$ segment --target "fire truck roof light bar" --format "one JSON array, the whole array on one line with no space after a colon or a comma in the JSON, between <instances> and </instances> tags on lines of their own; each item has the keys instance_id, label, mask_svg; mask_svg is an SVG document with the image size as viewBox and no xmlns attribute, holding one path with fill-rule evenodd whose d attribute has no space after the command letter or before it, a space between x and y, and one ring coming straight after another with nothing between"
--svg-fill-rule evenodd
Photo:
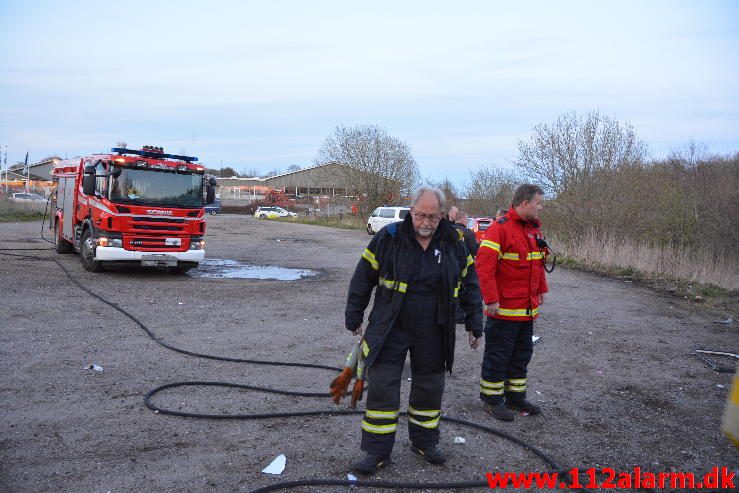
<instances>
[{"instance_id":1,"label":"fire truck roof light bar","mask_svg":"<svg viewBox=\"0 0 739 493\"><path fill-rule=\"evenodd\" d=\"M162 153L122 148L112 148L111 152L117 153L122 155L124 154L128 154L157 159L170 159L179 160L187 162L197 162L199 158L194 157L170 154L166 154Z\"/></svg>"}]
</instances>

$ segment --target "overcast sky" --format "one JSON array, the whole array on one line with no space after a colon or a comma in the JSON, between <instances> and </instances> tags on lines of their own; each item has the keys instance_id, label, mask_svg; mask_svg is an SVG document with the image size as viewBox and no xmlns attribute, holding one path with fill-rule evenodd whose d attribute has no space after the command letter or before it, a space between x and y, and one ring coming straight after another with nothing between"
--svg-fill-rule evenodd
<instances>
[{"instance_id":1,"label":"overcast sky","mask_svg":"<svg viewBox=\"0 0 739 493\"><path fill-rule=\"evenodd\" d=\"M596 111L632 123L654 156L662 156L690 139L707 144L711 152L739 152L739 1L489 2L367 2L125 1L0 1L0 145L8 148L8 163L23 159L28 149L32 161L53 154L70 156L105 151L121 140L136 148L147 144L196 155L209 167L230 166L240 171L284 169L291 165L310 166L322 142L338 125L377 124L410 146L424 177L464 184L471 170L488 165L511 166L517 155L517 139L527 138L535 124L553 121L560 113Z\"/></svg>"}]
</instances>

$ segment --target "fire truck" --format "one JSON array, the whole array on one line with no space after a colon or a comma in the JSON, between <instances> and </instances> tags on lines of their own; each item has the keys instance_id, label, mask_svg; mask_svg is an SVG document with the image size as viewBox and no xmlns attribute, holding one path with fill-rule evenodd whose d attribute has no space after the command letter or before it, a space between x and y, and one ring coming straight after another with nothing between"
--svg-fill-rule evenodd
<instances>
[{"instance_id":1,"label":"fire truck","mask_svg":"<svg viewBox=\"0 0 739 493\"><path fill-rule=\"evenodd\" d=\"M93 272L100 272L108 265L115 263L165 268L174 273L182 274L197 266L205 257L205 221L204 206L215 201L216 179L205 175L204 168L196 163L198 158L164 153L161 147L144 146L142 150L113 147L110 154L99 154L56 162L52 172L53 180L57 182L53 211L50 221L55 234L56 251L60 254L78 252L84 269Z\"/></svg>"}]
</instances>

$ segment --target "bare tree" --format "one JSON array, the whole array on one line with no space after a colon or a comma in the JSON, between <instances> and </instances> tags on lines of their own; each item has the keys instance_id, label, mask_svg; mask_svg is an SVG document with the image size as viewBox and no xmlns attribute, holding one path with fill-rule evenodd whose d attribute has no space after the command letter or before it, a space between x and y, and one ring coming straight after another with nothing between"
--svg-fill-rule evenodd
<instances>
[{"instance_id":1,"label":"bare tree","mask_svg":"<svg viewBox=\"0 0 739 493\"><path fill-rule=\"evenodd\" d=\"M532 135L529 139L519 141L519 155L516 164L527 179L542 186L547 193L550 205L544 219L552 219L560 231L574 237L582 235L585 230L604 232L626 224L633 218L635 202L627 197L648 194L649 184L638 180L647 158L647 145L637 137L632 125L601 115L596 111L582 116L572 113L561 115L552 125L541 124L534 127Z\"/></svg>"},{"instance_id":2,"label":"bare tree","mask_svg":"<svg viewBox=\"0 0 739 493\"><path fill-rule=\"evenodd\" d=\"M629 123L621 124L617 120L601 115L596 111L580 117L575 112L562 115L551 125L541 124L534 127L532 136L527 140L520 140L518 144L519 156L516 163L526 175L552 195L557 195L574 187L584 185L597 173L614 170L619 168L644 162L647 156L647 145L638 139L633 128Z\"/></svg>"},{"instance_id":3,"label":"bare tree","mask_svg":"<svg viewBox=\"0 0 739 493\"><path fill-rule=\"evenodd\" d=\"M427 184L434 187L439 189L444 192L446 200L447 207L454 206L458 206L459 198L459 193L457 187L451 182L446 177L444 180L437 182L433 180L429 179L424 180Z\"/></svg>"},{"instance_id":4,"label":"bare tree","mask_svg":"<svg viewBox=\"0 0 739 493\"><path fill-rule=\"evenodd\" d=\"M409 195L416 185L419 177L418 167L407 144L394 137L388 135L383 128L373 125L360 125L352 127L339 126L323 143L315 160L316 164L336 163L343 165L336 168L341 180L346 183L349 190L353 189L353 194L364 198L358 202L360 213L365 216L378 205L399 201L401 197Z\"/></svg>"},{"instance_id":5,"label":"bare tree","mask_svg":"<svg viewBox=\"0 0 739 493\"><path fill-rule=\"evenodd\" d=\"M521 180L515 171L492 166L488 166L477 171L470 171L470 181L465 188L465 194L467 198L467 208L471 214L494 217L496 212L500 208L506 208L510 205L515 188Z\"/></svg>"},{"instance_id":6,"label":"bare tree","mask_svg":"<svg viewBox=\"0 0 739 493\"><path fill-rule=\"evenodd\" d=\"M299 171L302 169L299 165L293 164L294 165L290 165L287 169L287 172L294 172Z\"/></svg>"}]
</instances>

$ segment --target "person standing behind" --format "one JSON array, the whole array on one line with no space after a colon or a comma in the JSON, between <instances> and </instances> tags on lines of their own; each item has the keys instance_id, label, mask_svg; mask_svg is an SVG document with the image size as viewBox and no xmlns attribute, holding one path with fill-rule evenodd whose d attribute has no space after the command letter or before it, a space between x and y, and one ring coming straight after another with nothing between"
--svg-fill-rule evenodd
<instances>
[{"instance_id":1,"label":"person standing behind","mask_svg":"<svg viewBox=\"0 0 739 493\"><path fill-rule=\"evenodd\" d=\"M506 214L507 210L502 208L501 208L497 210L494 221L497 221Z\"/></svg>"},{"instance_id":2,"label":"person standing behind","mask_svg":"<svg viewBox=\"0 0 739 493\"><path fill-rule=\"evenodd\" d=\"M497 419L504 421L513 421L514 415L511 410L524 411L532 415L540 413L540 407L526 399L527 381L527 368L533 353L533 321L538 317L539 309L548 290L544 268L544 253L537 240L541 238L539 216L542 206L543 190L536 185L524 184L516 189L510 210L488 228L480 247L476 261L486 317L485 334L485 347L480 384L480 397L484 404L484 410Z\"/></svg>"},{"instance_id":3,"label":"person standing behind","mask_svg":"<svg viewBox=\"0 0 739 493\"><path fill-rule=\"evenodd\" d=\"M456 221L453 225L454 227L463 233L464 242L470 254L475 258L477 254L479 246L475 237L475 234L467 227L468 219L468 213L460 211L456 215Z\"/></svg>"},{"instance_id":4,"label":"person standing behind","mask_svg":"<svg viewBox=\"0 0 739 493\"><path fill-rule=\"evenodd\" d=\"M459 210L456 206L450 206L448 210L447 217L448 221L453 224L456 222L456 217Z\"/></svg>"},{"instance_id":5,"label":"person standing behind","mask_svg":"<svg viewBox=\"0 0 739 493\"><path fill-rule=\"evenodd\" d=\"M477 254L479 246L474 233L466 227L468 219L467 213L459 210L456 215L457 222L453 224L454 228L462 233L462 237L468 252L474 260ZM462 307L458 305L457 307L456 322L459 324L465 324L466 315ZM464 286L460 286L460 290L464 288Z\"/></svg>"}]
</instances>

